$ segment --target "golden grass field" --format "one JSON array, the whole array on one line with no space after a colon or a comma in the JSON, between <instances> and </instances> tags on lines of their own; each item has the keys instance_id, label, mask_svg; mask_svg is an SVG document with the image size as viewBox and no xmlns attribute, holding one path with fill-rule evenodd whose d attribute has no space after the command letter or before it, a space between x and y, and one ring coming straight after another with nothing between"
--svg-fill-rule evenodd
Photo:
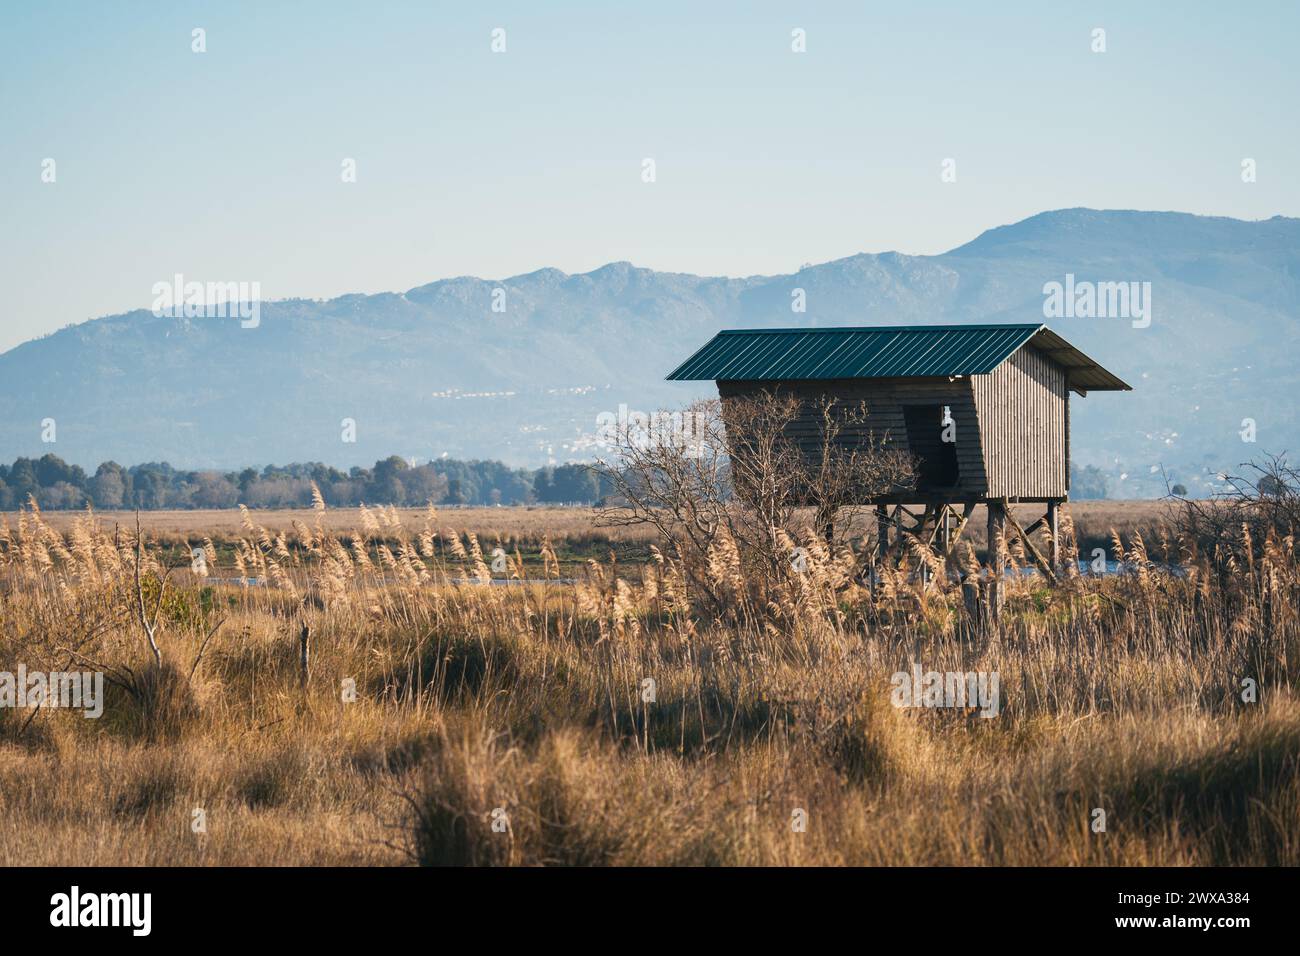
<instances>
[{"instance_id":1,"label":"golden grass field","mask_svg":"<svg viewBox=\"0 0 1300 956\"><path fill-rule=\"evenodd\" d=\"M649 546L655 541L652 530L642 527L599 527L593 509L577 507L465 507L439 510L440 524L446 529L475 534L482 543L512 551L518 547L526 565L537 564L542 540L549 540L563 566L584 565L588 559L608 560L611 549L622 560L642 563L650 558ZM1127 535L1137 532L1154 541L1162 530L1169 533L1169 504L1157 501L1086 501L1069 505L1082 552L1097 546L1110 547L1112 530ZM169 510L141 512L140 521L153 541L163 547L181 548L211 540L218 552L225 552L246 533L239 510ZM283 533L291 542L298 535L293 525L308 526L319 520L312 509L252 511L255 521L273 535ZM334 534L347 535L357 529L356 510L327 510L320 519L323 528ZM134 532L134 512L99 512L100 527L124 537ZM987 546L984 506L977 506L965 535L981 553ZM42 516L51 528L66 534L80 516L79 512L57 511ZM1011 510L1025 527L1042 514L1043 505L1013 505ZM424 521L425 508L399 508L394 511L405 525L417 526ZM18 513L0 513L0 519L15 524Z\"/></svg>"},{"instance_id":2,"label":"golden grass field","mask_svg":"<svg viewBox=\"0 0 1300 956\"><path fill-rule=\"evenodd\" d=\"M927 589L900 570L869 589L846 578L847 559L809 543L810 567L760 607L750 599L739 563L720 553L710 571L735 600L704 612L681 569L640 532L596 529L588 512L546 509L142 514L146 545L137 554L133 515L9 514L0 528L0 670L102 670L111 678L101 719L62 709L0 709L0 862L6 865L515 864L874 864L1223 865L1300 863L1299 566L1291 537L1254 542L1256 557L1228 562L1166 537L1180 573L1162 571L1159 504L1072 504L1079 542L1117 530L1135 574L1098 578L1069 574L1056 589L1031 576L1007 577L1008 600L998 621L971 618L945 567ZM898 708L891 703L891 675L917 664L925 670L998 672L1002 709L990 720L969 709ZM209 580L191 573L188 546L206 539ZM156 621L162 665L153 663L139 605ZM211 579L263 578L268 586L212 585ZM308 669L301 667L302 625L310 626ZM505 573L488 567L496 546L508 556ZM1253 703L1241 699L1244 678L1259 688ZM473 583L513 575L514 588Z\"/></svg>"}]
</instances>

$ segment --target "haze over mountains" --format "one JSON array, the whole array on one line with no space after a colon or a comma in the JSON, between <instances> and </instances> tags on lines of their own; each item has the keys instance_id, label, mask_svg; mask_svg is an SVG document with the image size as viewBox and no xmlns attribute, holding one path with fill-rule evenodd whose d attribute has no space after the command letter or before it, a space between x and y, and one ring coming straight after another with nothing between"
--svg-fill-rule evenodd
<instances>
[{"instance_id":1,"label":"haze over mountains","mask_svg":"<svg viewBox=\"0 0 1300 956\"><path fill-rule=\"evenodd\" d=\"M577 276L549 269L498 281L456 277L398 293L262 303L259 326L243 329L238 319L157 317L144 309L75 325L0 354L0 460L51 453L89 468L108 458L125 464L164 459L179 467L229 469L252 464L315 460L343 467L372 463L383 456L497 458L522 467L594 456L597 416L621 406L646 412L712 393L712 383L666 383L663 377L721 328L1042 321L1135 387L1133 392L1072 398L1073 454L1077 464L1101 466L1110 476L1113 497L1163 493L1159 465L1194 493L1207 490L1217 472L1265 452L1300 451L1296 359L1300 338L1300 220L1280 217L1258 222L1167 213L1073 209L1050 212L989 231L944 255L863 254L803 268L792 275L720 278L650 271L620 261ZM1078 282L1151 282L1152 322L1139 329L1127 318L1044 318L1044 285L1069 274ZM1243 442L1240 432L1247 417L1255 421L1257 442ZM791 312L794 289L804 289L807 312ZM57 441L42 442L44 419L56 421ZM356 422L356 442L344 442L343 419ZM198 280L253 280L257 277L186 276Z\"/></svg>"}]
</instances>

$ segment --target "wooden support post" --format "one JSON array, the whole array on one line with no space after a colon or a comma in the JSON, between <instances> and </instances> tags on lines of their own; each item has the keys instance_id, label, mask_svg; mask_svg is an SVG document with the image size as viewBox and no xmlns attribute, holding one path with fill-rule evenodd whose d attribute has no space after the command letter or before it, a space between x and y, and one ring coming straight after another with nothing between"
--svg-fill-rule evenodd
<instances>
[{"instance_id":1,"label":"wooden support post","mask_svg":"<svg viewBox=\"0 0 1300 956\"><path fill-rule=\"evenodd\" d=\"M905 515L919 524L923 519L912 512L911 510L900 504L895 506L895 510L894 515L896 520L895 523L902 528L902 516ZM926 506L927 510L930 506Z\"/></svg>"},{"instance_id":2,"label":"wooden support post","mask_svg":"<svg viewBox=\"0 0 1300 956\"><path fill-rule=\"evenodd\" d=\"M828 554L833 556L834 552L834 534L835 510L832 506L829 510L825 518L825 522L822 529L827 549Z\"/></svg>"},{"instance_id":3,"label":"wooden support post","mask_svg":"<svg viewBox=\"0 0 1300 956\"><path fill-rule=\"evenodd\" d=\"M1060 569L1059 521L1059 509L1060 503L1057 499L1048 502L1046 519L1050 536L1050 564L1055 569Z\"/></svg>"},{"instance_id":4,"label":"wooden support post","mask_svg":"<svg viewBox=\"0 0 1300 956\"><path fill-rule=\"evenodd\" d=\"M937 523L927 536L924 532L929 525L936 506L927 505L922 515L918 518L901 506L896 506L890 521L894 527L894 539L882 552L882 562L900 567L906 559L908 551L908 539L913 540L928 548L932 546L939 527ZM905 525L901 516L905 513L914 518L917 522L910 528Z\"/></svg>"},{"instance_id":5,"label":"wooden support post","mask_svg":"<svg viewBox=\"0 0 1300 956\"><path fill-rule=\"evenodd\" d=\"M927 505L923 514L912 532L913 536L928 546L932 544L939 530L938 515L935 510L935 506ZM931 519L935 521L934 528L927 533L926 530L929 526Z\"/></svg>"},{"instance_id":6,"label":"wooden support post","mask_svg":"<svg viewBox=\"0 0 1300 956\"><path fill-rule=\"evenodd\" d=\"M927 550L931 549L940 528L940 516L943 506L938 506L938 512L935 505L926 505L923 515L919 520L916 529L913 533L919 543ZM921 559L919 570L920 581L923 589L928 588L931 578L929 563ZM932 516L935 522L934 529L927 533L926 529Z\"/></svg>"},{"instance_id":7,"label":"wooden support post","mask_svg":"<svg viewBox=\"0 0 1300 956\"><path fill-rule=\"evenodd\" d=\"M1048 522L1046 516L1045 516L1038 519L1023 530L1026 535L1031 535L1035 533L1039 530L1048 527Z\"/></svg>"},{"instance_id":8,"label":"wooden support post","mask_svg":"<svg viewBox=\"0 0 1300 956\"><path fill-rule=\"evenodd\" d=\"M1008 511L1006 519L1019 535L1028 554L1039 567L1043 574L1054 587L1059 583L1053 567L1033 543L1029 535L1016 521L1013 515Z\"/></svg>"},{"instance_id":9,"label":"wooden support post","mask_svg":"<svg viewBox=\"0 0 1300 956\"><path fill-rule=\"evenodd\" d=\"M1005 503L1001 500L990 500L986 502L987 518L988 553L989 565L996 575L1000 575L1005 562L1005 538L1007 509Z\"/></svg>"},{"instance_id":10,"label":"wooden support post","mask_svg":"<svg viewBox=\"0 0 1300 956\"><path fill-rule=\"evenodd\" d=\"M878 530L878 538L877 549L879 560L883 562L887 554L889 546L889 534L888 511L886 505L876 505L876 511Z\"/></svg>"},{"instance_id":11,"label":"wooden support post","mask_svg":"<svg viewBox=\"0 0 1300 956\"><path fill-rule=\"evenodd\" d=\"M955 527L950 536L949 542L944 553L944 558L951 558L954 553L969 520L974 510L974 503L968 502L964 505L963 512L960 516L954 514L955 522Z\"/></svg>"},{"instance_id":12,"label":"wooden support post","mask_svg":"<svg viewBox=\"0 0 1300 956\"><path fill-rule=\"evenodd\" d=\"M1000 616L1000 610L1005 598L1003 575L1005 559L1005 533L1007 513L1007 506L1004 499L986 501L988 516L989 562L992 574L989 584L988 605L990 619L996 621Z\"/></svg>"}]
</instances>

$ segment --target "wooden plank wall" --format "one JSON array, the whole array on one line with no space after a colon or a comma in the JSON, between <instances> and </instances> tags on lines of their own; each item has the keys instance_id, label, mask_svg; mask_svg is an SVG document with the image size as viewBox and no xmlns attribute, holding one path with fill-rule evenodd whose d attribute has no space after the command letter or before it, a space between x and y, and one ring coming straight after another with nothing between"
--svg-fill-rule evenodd
<instances>
[{"instance_id":1,"label":"wooden plank wall","mask_svg":"<svg viewBox=\"0 0 1300 956\"><path fill-rule=\"evenodd\" d=\"M971 377L983 442L989 497L1064 497L1067 491L1066 379L1063 370L1032 347L1021 348L991 374Z\"/></svg>"},{"instance_id":2,"label":"wooden plank wall","mask_svg":"<svg viewBox=\"0 0 1300 956\"><path fill-rule=\"evenodd\" d=\"M799 396L806 401L805 417L792 429L793 435L809 454L816 453L820 447L820 424L815 410L817 400L827 393L849 404L866 403L868 415L864 426L852 432L846 428L841 437L850 442L862 432L869 431L888 441L890 446L908 451L907 433L902 408L906 405L949 405L955 425L959 474L958 495L980 496L986 490L985 459L981 446L975 400L970 379L891 378L813 381L761 382L719 381L717 385L722 402L766 389Z\"/></svg>"}]
</instances>

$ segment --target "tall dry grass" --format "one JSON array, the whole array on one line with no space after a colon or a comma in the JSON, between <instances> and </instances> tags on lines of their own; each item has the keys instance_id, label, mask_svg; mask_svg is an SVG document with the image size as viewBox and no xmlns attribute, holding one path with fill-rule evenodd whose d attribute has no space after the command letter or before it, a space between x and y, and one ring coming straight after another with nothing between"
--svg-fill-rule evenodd
<instances>
[{"instance_id":1,"label":"tall dry grass","mask_svg":"<svg viewBox=\"0 0 1300 956\"><path fill-rule=\"evenodd\" d=\"M719 546L707 569L730 604L706 609L681 568L657 552L643 565L593 560L574 583L543 532L535 554L449 526L444 514L362 509L347 533L320 507L288 528L267 528L248 512L227 553L209 555L207 580L191 572L189 547L146 542L139 558L145 609L158 609L163 668L153 665L139 620L134 538L89 514L56 529L33 508L0 529L0 670L102 669L112 680L102 719L62 710L0 710L0 860L6 864L891 864L1295 864L1300 861L1300 703L1296 691L1300 570L1293 538L1275 533L1206 555L1175 539L1147 544L1139 534L1117 542L1136 572L1106 579L1073 576L1053 590L1031 576L1008 577L1008 600L997 623L970 616L950 567L935 565L928 588L906 573L886 573L873 588L855 584L849 559L806 540L807 566L756 605L736 555ZM890 703L890 676L918 664L925 670L998 672L1002 711L992 720L965 709L898 709ZM304 688L300 634L309 625L309 671ZM1257 684L1256 702L1241 699L1245 678ZM1106 832L1091 829L1096 808L1106 811ZM1173 575L1158 565L1166 551L1181 569Z\"/></svg>"}]
</instances>

